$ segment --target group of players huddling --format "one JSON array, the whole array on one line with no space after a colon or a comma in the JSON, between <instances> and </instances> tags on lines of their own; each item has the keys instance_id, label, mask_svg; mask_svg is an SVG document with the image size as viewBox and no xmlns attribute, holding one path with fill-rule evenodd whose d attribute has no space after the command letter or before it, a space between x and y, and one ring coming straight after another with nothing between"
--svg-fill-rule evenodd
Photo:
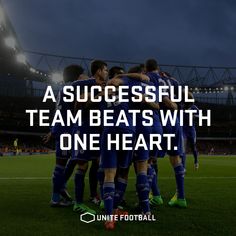
<instances>
[{"instance_id":1,"label":"group of players huddling","mask_svg":"<svg viewBox=\"0 0 236 236\"><path fill-rule=\"evenodd\" d=\"M168 203L168 206L186 208L187 206L184 191L185 159L184 140L189 140L195 159L194 164L196 170L198 167L198 162L196 146L196 132L194 126L185 125L181 127L177 119L173 127L168 121L166 126L162 126L159 115L159 109L166 110L192 109L197 110L195 105L182 102L178 103L172 102L168 96L165 96L161 102L149 103L143 101L139 103L123 102L106 103L105 101L100 103L93 103L88 101L83 103L73 102L67 103L63 101L63 91L62 88L58 95L56 108L61 111L62 116L66 116L68 110L75 112L80 109L86 114L83 119L82 126L75 125L71 126L62 126L59 124L52 127L50 132L45 136L44 141L48 142L52 136L55 138L56 146L56 163L52 178L53 188L51 202L51 206L68 206L74 204L73 211L81 213L89 212L96 215L96 212L85 204L83 200L85 184L85 175L87 171L89 161L92 162L89 172L90 200L105 210L105 214L109 216L114 215L129 214L121 208L124 201L124 196L128 180L129 167L133 164L136 176L136 191L138 198L138 206L142 215L151 215L150 207L164 204L161 196L157 181L158 175L157 158L169 155L170 162L175 174L176 186L176 191L174 195ZM130 87L137 85L144 87L148 85L153 85L157 87L161 85L170 85L177 88L180 84L166 72L161 72L155 59L148 59L144 65L134 66L125 74L124 69L118 66L112 67L109 71L106 63L97 59L91 63L91 78L85 77L83 68L77 65L71 65L65 68L63 74L65 85L70 85L80 89L86 86L95 86L99 85L103 88L108 85L113 85L117 87L123 85L127 85ZM175 134L172 144L171 149L165 151L167 144L163 137L162 150L146 150L140 147L137 151L107 149L107 135L126 134L133 134L133 139L140 134L143 134L147 143L151 133L162 134ZM127 111L127 117L130 125L126 126L120 124L114 127L90 127L89 120L89 109L109 109L113 110L113 119L115 124L121 110L128 111L138 106L140 110L153 109L153 119L154 123L151 127L142 125L143 118L141 113L136 116L137 123L134 127L131 121L132 118ZM64 151L60 149L60 135L65 133L82 135L92 133L100 134L100 151L82 150L78 150ZM66 184L77 165L77 170L74 178L75 196L75 203L66 190ZM105 229L114 229L116 223L112 217L105 222ZM99 195L97 192L97 186L99 182ZM98 94L98 96L104 96L102 92Z\"/></svg>"}]
</instances>

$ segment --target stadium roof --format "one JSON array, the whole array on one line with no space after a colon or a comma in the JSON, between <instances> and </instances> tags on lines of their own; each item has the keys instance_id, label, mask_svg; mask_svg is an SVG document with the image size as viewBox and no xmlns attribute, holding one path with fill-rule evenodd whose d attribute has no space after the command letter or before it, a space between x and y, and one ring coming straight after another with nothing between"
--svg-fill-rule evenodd
<instances>
[{"instance_id":1,"label":"stadium roof","mask_svg":"<svg viewBox=\"0 0 236 236\"><path fill-rule=\"evenodd\" d=\"M23 50L18 39L13 26L6 12L3 7L2 1L0 0L0 59L1 65L0 70L1 76L13 76L20 79L24 79L28 78L42 81L42 75L39 73L42 71L38 71L30 66L30 64L28 63ZM44 75L45 77L45 72Z\"/></svg>"},{"instance_id":2,"label":"stadium roof","mask_svg":"<svg viewBox=\"0 0 236 236\"><path fill-rule=\"evenodd\" d=\"M41 81L48 81L49 73L52 73L60 71L68 64L79 64L83 66L89 74L89 65L92 59L93 58L83 58L67 56L38 52L27 51L22 48L16 34L13 26L7 14L4 10L1 0L0 1L0 58L1 64L0 71L1 75L13 75L20 79L26 78ZM183 84L186 84L193 87L223 87L225 84L236 85L236 67L217 67L197 66L175 65L161 65L161 69L168 72ZM134 64L139 64L136 62L128 62L105 60L109 63L109 67L117 64L127 69ZM29 65L24 54L30 55L31 58L36 60L31 60Z\"/></svg>"}]
</instances>

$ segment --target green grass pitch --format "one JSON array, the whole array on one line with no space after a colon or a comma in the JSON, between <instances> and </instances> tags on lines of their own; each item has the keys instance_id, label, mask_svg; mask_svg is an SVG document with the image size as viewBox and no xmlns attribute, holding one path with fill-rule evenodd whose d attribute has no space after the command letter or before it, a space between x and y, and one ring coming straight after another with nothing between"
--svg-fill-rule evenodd
<instances>
[{"instance_id":1,"label":"green grass pitch","mask_svg":"<svg viewBox=\"0 0 236 236\"><path fill-rule=\"evenodd\" d=\"M175 184L171 167L167 158L159 160L159 183L164 201L164 205L158 208L153 211L157 219L157 222L118 222L114 231L109 233L113 235L187 235L236 235L236 157L218 156L219 157L201 156L199 171L193 171L193 159L188 156L187 163L187 169L185 185L186 197L188 204L188 209L174 209L167 206L167 203L175 191ZM0 157L0 236L30 236L37 235L48 236L97 235L105 235L106 233L101 222L94 222L90 224L86 224L80 221L79 215L73 212L71 208L53 208L49 207L49 203L51 190L51 182L50 178L55 160L53 155L36 156ZM127 191L125 196L128 204L131 208L136 201L134 172L131 170ZM89 195L87 182L86 178L86 184L85 201L88 201ZM73 180L71 179L68 187L73 196ZM129 209L130 213L133 209Z\"/></svg>"}]
</instances>

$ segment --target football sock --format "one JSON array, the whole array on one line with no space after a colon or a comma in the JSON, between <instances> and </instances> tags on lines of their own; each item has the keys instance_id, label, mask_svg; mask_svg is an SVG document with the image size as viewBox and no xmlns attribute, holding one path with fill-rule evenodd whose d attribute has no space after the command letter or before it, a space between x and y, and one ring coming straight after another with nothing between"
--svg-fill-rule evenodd
<instances>
[{"instance_id":1,"label":"football sock","mask_svg":"<svg viewBox=\"0 0 236 236\"><path fill-rule=\"evenodd\" d=\"M158 168L157 161L151 165L155 171L157 175L158 172Z\"/></svg>"},{"instance_id":2,"label":"football sock","mask_svg":"<svg viewBox=\"0 0 236 236\"><path fill-rule=\"evenodd\" d=\"M178 165L179 166L174 167L176 182L177 188L177 198L179 199L183 199L185 198L184 193L184 175L185 173L184 168L182 164L182 163Z\"/></svg>"},{"instance_id":3,"label":"football sock","mask_svg":"<svg viewBox=\"0 0 236 236\"><path fill-rule=\"evenodd\" d=\"M65 182L67 182L71 176L77 163L77 160L75 160L69 159L65 168Z\"/></svg>"},{"instance_id":4,"label":"football sock","mask_svg":"<svg viewBox=\"0 0 236 236\"><path fill-rule=\"evenodd\" d=\"M60 192L64 187L65 180L64 177L64 168L65 170L64 166L58 165L58 163L55 167L53 174L52 180L53 184L53 193L52 200L55 201L59 201L60 199Z\"/></svg>"},{"instance_id":5,"label":"football sock","mask_svg":"<svg viewBox=\"0 0 236 236\"><path fill-rule=\"evenodd\" d=\"M115 184L115 188L114 203L114 209L116 209L121 202L123 198L127 185L127 180L126 180L122 178L117 178L117 180Z\"/></svg>"},{"instance_id":6,"label":"football sock","mask_svg":"<svg viewBox=\"0 0 236 236\"><path fill-rule=\"evenodd\" d=\"M76 203L81 203L83 202L84 188L85 184L84 182L85 174L83 170L78 169L75 175L74 181L75 183L75 197Z\"/></svg>"},{"instance_id":7,"label":"football sock","mask_svg":"<svg viewBox=\"0 0 236 236\"><path fill-rule=\"evenodd\" d=\"M154 173L152 173L153 177L151 188L152 190L153 196L160 196L160 192L158 184L157 180L158 182L158 172L156 172L154 168L152 168L152 172ZM158 169L158 168L155 169L158 171ZM157 164L156 166L157 167Z\"/></svg>"},{"instance_id":8,"label":"football sock","mask_svg":"<svg viewBox=\"0 0 236 236\"><path fill-rule=\"evenodd\" d=\"M148 165L147 174L149 185L150 187L150 191L151 190L153 178L153 169L151 165Z\"/></svg>"},{"instance_id":9,"label":"football sock","mask_svg":"<svg viewBox=\"0 0 236 236\"><path fill-rule=\"evenodd\" d=\"M90 196L92 197L96 197L97 195L97 185L98 181L97 177L99 165L97 162L97 160L93 160L92 163L91 168L90 166L89 177L90 192Z\"/></svg>"},{"instance_id":10,"label":"football sock","mask_svg":"<svg viewBox=\"0 0 236 236\"><path fill-rule=\"evenodd\" d=\"M193 152L194 160L194 164L197 164L198 162L198 154L196 149L195 147Z\"/></svg>"},{"instance_id":11,"label":"football sock","mask_svg":"<svg viewBox=\"0 0 236 236\"><path fill-rule=\"evenodd\" d=\"M97 174L97 176L99 184L100 194L100 198L103 199L103 190L104 176L104 170L101 168L99 168Z\"/></svg>"},{"instance_id":12,"label":"football sock","mask_svg":"<svg viewBox=\"0 0 236 236\"><path fill-rule=\"evenodd\" d=\"M191 143L191 148L193 153L194 159L194 164L197 164L198 162L198 155L196 145L195 143Z\"/></svg>"},{"instance_id":13,"label":"football sock","mask_svg":"<svg viewBox=\"0 0 236 236\"><path fill-rule=\"evenodd\" d=\"M139 199L143 213L145 214L150 212L149 197L149 185L147 176L146 172L141 172L137 174L136 184L136 188L138 193Z\"/></svg>"},{"instance_id":14,"label":"football sock","mask_svg":"<svg viewBox=\"0 0 236 236\"><path fill-rule=\"evenodd\" d=\"M186 154L184 151L180 157L181 158L183 167L185 168L186 160Z\"/></svg>"},{"instance_id":15,"label":"football sock","mask_svg":"<svg viewBox=\"0 0 236 236\"><path fill-rule=\"evenodd\" d=\"M103 189L103 195L104 193L103 197L104 201L105 211L107 215L112 215L113 211L113 205L115 189L115 185L114 182L104 182Z\"/></svg>"}]
</instances>

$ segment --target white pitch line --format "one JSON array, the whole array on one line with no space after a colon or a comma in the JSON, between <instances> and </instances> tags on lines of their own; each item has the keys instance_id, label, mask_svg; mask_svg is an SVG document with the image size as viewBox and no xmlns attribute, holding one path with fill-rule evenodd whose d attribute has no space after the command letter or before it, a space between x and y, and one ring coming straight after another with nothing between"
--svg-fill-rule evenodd
<instances>
[{"instance_id":1,"label":"white pitch line","mask_svg":"<svg viewBox=\"0 0 236 236\"><path fill-rule=\"evenodd\" d=\"M49 177L0 177L0 180L48 180L52 178Z\"/></svg>"},{"instance_id":2,"label":"white pitch line","mask_svg":"<svg viewBox=\"0 0 236 236\"><path fill-rule=\"evenodd\" d=\"M51 177L0 177L0 180L51 180ZM236 176L215 176L217 177L209 176L210 177L204 176L206 177L185 177L185 179L201 180L202 179L236 179ZM176 179L173 177L161 177L157 179L165 180ZM128 179L136 179L135 177L131 177ZM87 179L88 179L88 177L84 178Z\"/></svg>"}]
</instances>

